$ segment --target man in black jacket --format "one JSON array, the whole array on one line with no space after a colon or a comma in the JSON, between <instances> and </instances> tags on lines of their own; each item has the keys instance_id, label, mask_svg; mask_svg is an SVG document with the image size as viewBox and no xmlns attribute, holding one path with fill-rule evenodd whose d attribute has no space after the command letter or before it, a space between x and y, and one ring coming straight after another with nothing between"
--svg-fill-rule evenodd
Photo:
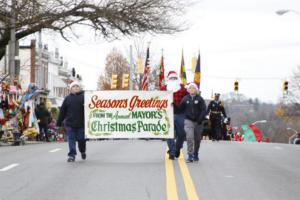
<instances>
[{"instance_id":1,"label":"man in black jacket","mask_svg":"<svg viewBox=\"0 0 300 200\"><path fill-rule=\"evenodd\" d=\"M84 131L84 92L82 91L78 82L75 81L70 84L71 93L65 98L61 108L57 124L58 127L61 127L64 121L64 125L68 139L69 149L68 158L67 162L75 162L76 153L76 141L78 141L78 147L81 154L82 159L85 160L86 158L86 143Z\"/></svg>"},{"instance_id":2,"label":"man in black jacket","mask_svg":"<svg viewBox=\"0 0 300 200\"><path fill-rule=\"evenodd\" d=\"M225 109L220 100L219 101L220 95L221 94L217 93L216 92L214 100L209 103L207 111L207 114L209 114L209 119L211 123L212 135L212 139L213 141L217 140L218 142L221 138L222 140L222 119L225 118L226 118L226 114Z\"/></svg>"},{"instance_id":3,"label":"man in black jacket","mask_svg":"<svg viewBox=\"0 0 300 200\"><path fill-rule=\"evenodd\" d=\"M187 162L199 161L198 152L199 150L202 137L202 129L203 131L202 122L206 113L206 105L204 100L201 96L197 94L198 92L198 86L194 83L190 83L186 86L189 93L189 94L184 97L181 102L180 107L183 111L185 115L186 118L184 122L184 129L186 133L187 147L188 155Z\"/></svg>"}]
</instances>

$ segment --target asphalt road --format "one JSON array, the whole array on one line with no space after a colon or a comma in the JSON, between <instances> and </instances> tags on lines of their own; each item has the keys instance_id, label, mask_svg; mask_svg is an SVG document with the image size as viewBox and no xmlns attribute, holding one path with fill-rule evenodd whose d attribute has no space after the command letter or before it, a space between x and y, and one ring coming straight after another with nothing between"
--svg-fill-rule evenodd
<instances>
[{"instance_id":1,"label":"asphalt road","mask_svg":"<svg viewBox=\"0 0 300 200\"><path fill-rule=\"evenodd\" d=\"M68 148L66 143L54 143L34 144L22 146L0 146L0 200L93 200L97 199L106 200L146 200L150 199L157 200L163 199L174 200L178 199L207 200L277 200L287 199L294 200L299 200L300 172L300 146L281 144L270 144L225 142L213 143L209 141L202 141L200 152L200 161L196 163L185 163L183 157L175 161L166 160L166 143L161 141L127 140L112 140L108 141L93 141L87 143L87 160L83 161L78 155L75 163L66 163L66 156Z\"/></svg>"}]
</instances>

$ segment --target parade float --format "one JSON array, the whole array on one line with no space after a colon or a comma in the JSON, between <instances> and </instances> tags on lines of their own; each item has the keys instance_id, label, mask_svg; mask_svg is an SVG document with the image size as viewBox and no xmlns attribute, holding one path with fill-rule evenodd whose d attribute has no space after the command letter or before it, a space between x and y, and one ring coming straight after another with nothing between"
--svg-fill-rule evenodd
<instances>
[{"instance_id":1,"label":"parade float","mask_svg":"<svg viewBox=\"0 0 300 200\"><path fill-rule=\"evenodd\" d=\"M35 140L36 136L39 132L38 122L35 115L35 108L37 104L42 98L46 98L47 92L43 90L39 90L35 84L31 83L25 92L23 92L21 86L18 81L14 81L12 85L4 81L1 82L0 93L1 102L0 105L0 141L3 143L13 144L17 145L24 142L26 140Z\"/></svg>"}]
</instances>

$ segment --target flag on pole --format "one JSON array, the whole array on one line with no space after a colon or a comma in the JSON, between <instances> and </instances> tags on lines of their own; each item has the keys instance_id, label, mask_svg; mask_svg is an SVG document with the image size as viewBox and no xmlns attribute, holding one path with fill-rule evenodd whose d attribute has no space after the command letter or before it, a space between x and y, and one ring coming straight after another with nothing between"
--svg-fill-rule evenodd
<instances>
[{"instance_id":1,"label":"flag on pole","mask_svg":"<svg viewBox=\"0 0 300 200\"><path fill-rule=\"evenodd\" d=\"M249 128L249 126L244 124L245 125L241 125L241 127L244 133L244 140L242 141L249 142L257 142L256 138L252 130L252 129Z\"/></svg>"},{"instance_id":2,"label":"flag on pole","mask_svg":"<svg viewBox=\"0 0 300 200\"><path fill-rule=\"evenodd\" d=\"M199 52L196 66L194 76L194 81L197 85L200 91L201 74L200 58L200 52Z\"/></svg>"},{"instance_id":3,"label":"flag on pole","mask_svg":"<svg viewBox=\"0 0 300 200\"><path fill-rule=\"evenodd\" d=\"M148 90L149 82L149 73L150 69L149 64L149 48L148 46L147 50L145 62L144 73L142 83L142 90Z\"/></svg>"},{"instance_id":4,"label":"flag on pole","mask_svg":"<svg viewBox=\"0 0 300 200\"><path fill-rule=\"evenodd\" d=\"M137 60L137 73L139 74L143 74L143 59L140 57L138 57Z\"/></svg>"},{"instance_id":5,"label":"flag on pole","mask_svg":"<svg viewBox=\"0 0 300 200\"><path fill-rule=\"evenodd\" d=\"M182 57L181 61L180 74L181 83L184 85L188 84L187 83L186 73L184 61L183 50L182 51Z\"/></svg>"},{"instance_id":6,"label":"flag on pole","mask_svg":"<svg viewBox=\"0 0 300 200\"><path fill-rule=\"evenodd\" d=\"M164 58L162 53L162 55L160 64L160 68L159 83L159 90L163 90L161 89L164 88L165 84L164 67Z\"/></svg>"},{"instance_id":7,"label":"flag on pole","mask_svg":"<svg viewBox=\"0 0 300 200\"><path fill-rule=\"evenodd\" d=\"M195 72L195 70L197 62L197 58L198 57L194 56L192 58L192 72Z\"/></svg>"}]
</instances>

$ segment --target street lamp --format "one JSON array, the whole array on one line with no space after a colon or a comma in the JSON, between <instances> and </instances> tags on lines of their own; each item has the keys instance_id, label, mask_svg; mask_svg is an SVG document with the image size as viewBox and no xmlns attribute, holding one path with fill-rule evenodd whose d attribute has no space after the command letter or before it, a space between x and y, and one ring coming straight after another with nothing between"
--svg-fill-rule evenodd
<instances>
[{"instance_id":1,"label":"street lamp","mask_svg":"<svg viewBox=\"0 0 300 200\"><path fill-rule=\"evenodd\" d=\"M267 120L259 120L261 121L256 121L252 123L254 125L258 123L267 123Z\"/></svg>"},{"instance_id":2,"label":"street lamp","mask_svg":"<svg viewBox=\"0 0 300 200\"><path fill-rule=\"evenodd\" d=\"M281 16L289 12L293 12L299 15L300 15L300 12L295 10L289 9L279 9L281 10L277 10L276 13L276 14Z\"/></svg>"},{"instance_id":3,"label":"street lamp","mask_svg":"<svg viewBox=\"0 0 300 200\"><path fill-rule=\"evenodd\" d=\"M299 132L294 129L289 127L288 126L287 130L291 130L295 132L296 133L297 133Z\"/></svg>"}]
</instances>

